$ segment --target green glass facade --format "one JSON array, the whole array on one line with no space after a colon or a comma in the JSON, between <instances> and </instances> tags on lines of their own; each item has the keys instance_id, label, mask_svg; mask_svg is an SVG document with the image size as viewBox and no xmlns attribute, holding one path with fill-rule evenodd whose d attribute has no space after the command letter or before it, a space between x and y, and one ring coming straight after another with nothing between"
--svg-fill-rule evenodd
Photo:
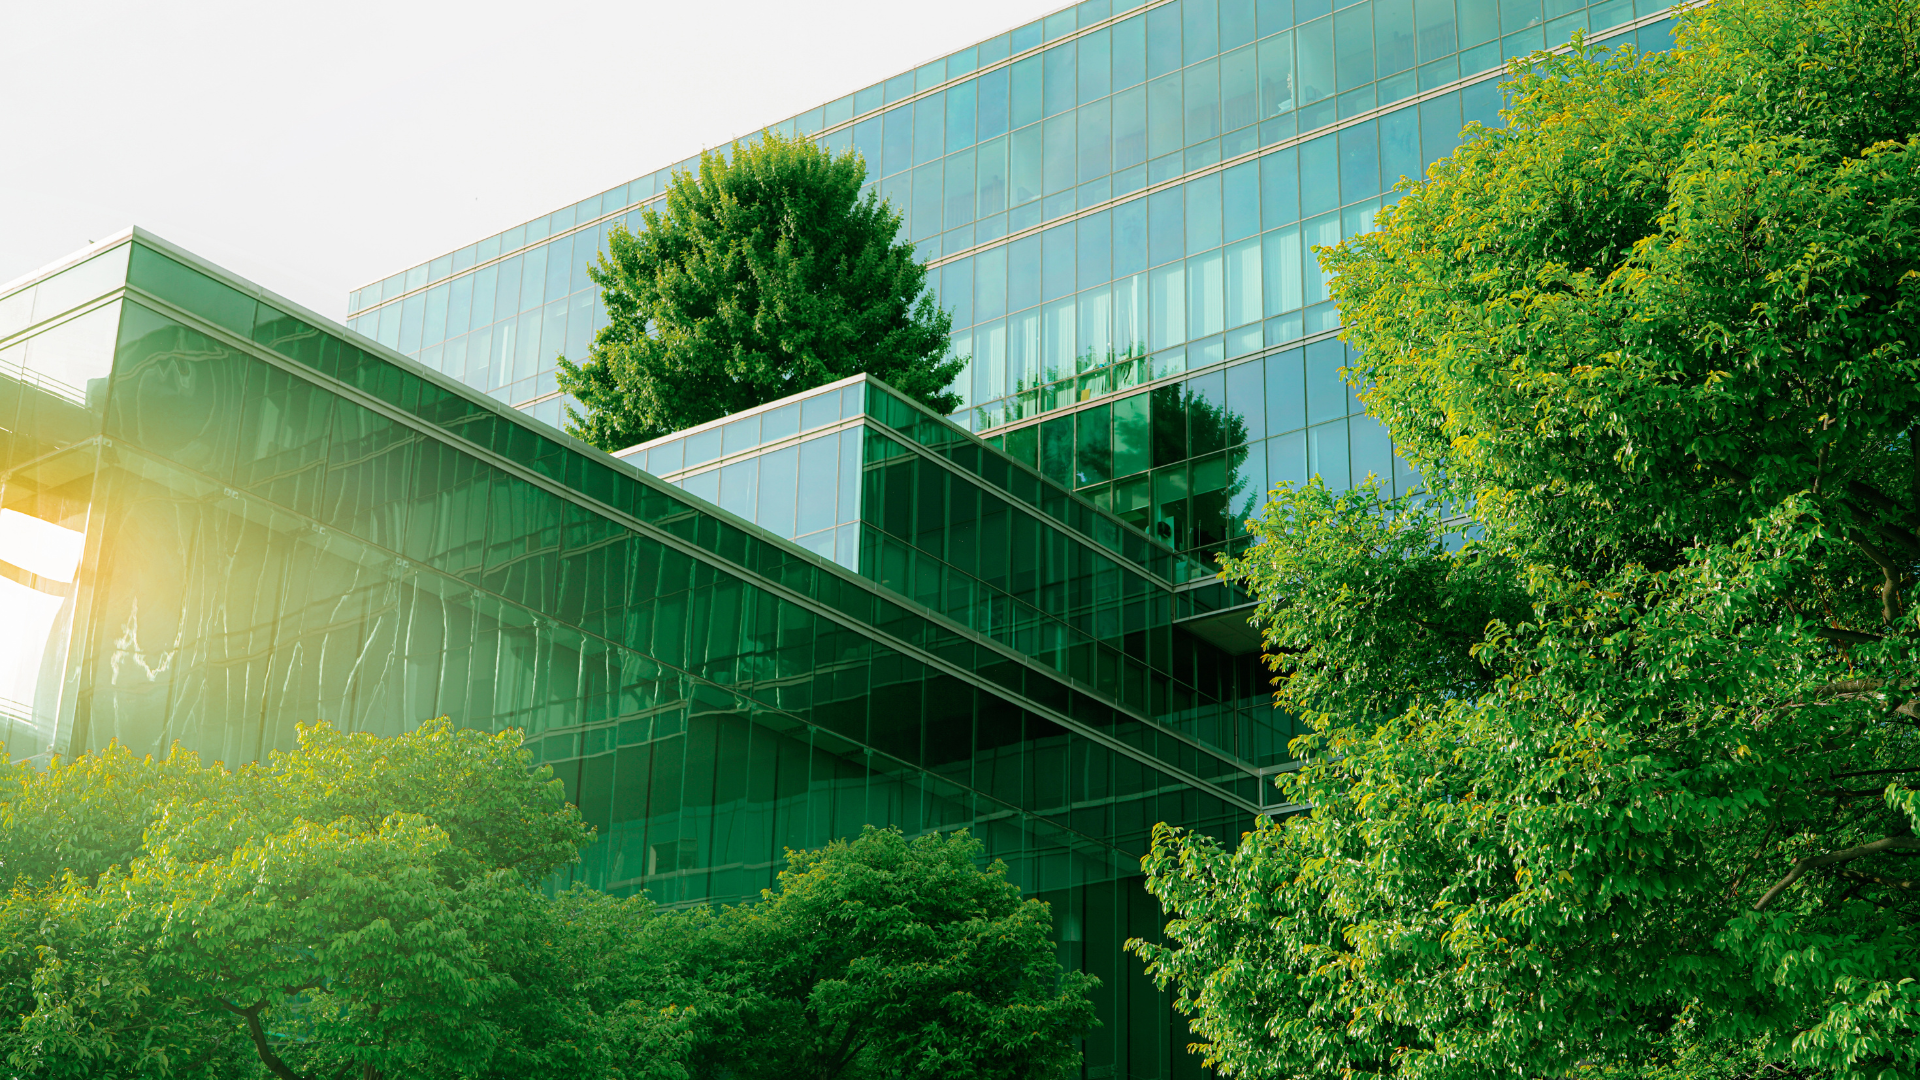
<instances>
[{"instance_id":1,"label":"green glass facade","mask_svg":"<svg viewBox=\"0 0 1920 1080\"><path fill-rule=\"evenodd\" d=\"M714 493L791 532L830 495L831 558L563 434L211 266L138 230L0 294L0 590L9 612L0 664L8 752L16 758L83 752L112 740L157 753L176 741L209 757L241 762L292 744L295 723L318 720L389 734L443 713L476 728L520 728L600 833L571 877L671 904L749 898L777 872L783 847L815 846L876 821L914 831L971 827L1026 890L1053 903L1062 959L1099 975L1101 1028L1086 1044L1087 1076L1196 1075L1180 1022L1120 949L1126 937L1156 933L1159 913L1136 879L1151 825L1166 820L1230 837L1263 809L1290 730L1261 700L1249 661L1185 628L1223 601L1220 584L1189 580L1191 564L1056 484L868 380L852 380L752 414L718 468L756 463L751 497ZM838 562L840 529L850 529L857 572Z\"/></svg>"},{"instance_id":2,"label":"green glass facade","mask_svg":"<svg viewBox=\"0 0 1920 1080\"><path fill-rule=\"evenodd\" d=\"M1464 123L1499 124L1501 64L1585 31L1605 44L1657 49L1671 45L1667 0L1087 0L772 126L863 155L872 185L899 210L954 324L953 351L970 362L954 386L966 403L954 420L978 434L1010 432L1144 388L1180 385L1180 402L1156 395L1155 415L1216 396L1235 363L1281 355L1286 371L1263 373L1269 398L1243 444L1168 457L1175 444L1161 439L1146 459L1125 454L1140 402L1014 438L1008 451L1180 548L1205 555L1228 547L1248 493L1314 472L1339 488L1374 474L1398 484L1387 434L1363 416L1315 410L1307 395L1340 347L1324 343L1340 322L1311 249L1365 231L1402 176L1416 177L1458 145ZM474 387L558 425L567 402L554 385L554 356L583 357L603 315L585 269L616 224L640 228L639 214L687 160L353 291L347 308L353 327ZM1101 427L1109 423L1114 457L1102 456ZM1319 418L1295 424L1291 409L1312 409Z\"/></svg>"}]
</instances>

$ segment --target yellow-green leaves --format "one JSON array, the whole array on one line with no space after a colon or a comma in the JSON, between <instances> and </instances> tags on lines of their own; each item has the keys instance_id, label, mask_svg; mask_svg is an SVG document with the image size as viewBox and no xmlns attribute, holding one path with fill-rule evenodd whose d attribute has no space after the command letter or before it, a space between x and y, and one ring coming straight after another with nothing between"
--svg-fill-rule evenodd
<instances>
[{"instance_id":1,"label":"yellow-green leaves","mask_svg":"<svg viewBox=\"0 0 1920 1080\"><path fill-rule=\"evenodd\" d=\"M1361 493L1279 492L1232 572L1255 592L1282 703L1312 726L1283 796L1311 811L1253 832L1233 850L1163 829L1147 862L1150 886L1174 916L1165 945L1138 948L1179 996L1217 1067L1236 1077L1391 1073L1406 1080L1585 1075L1894 1077L1920 1075L1920 872L1908 869L1920 764L1920 291L1920 8L1907 0L1723 0L1685 17L1680 49L1662 58L1580 51L1517 77L1509 129L1476 137L1380 217L1380 230L1325 254L1376 412L1472 543L1451 539L1426 510Z\"/></svg>"}]
</instances>

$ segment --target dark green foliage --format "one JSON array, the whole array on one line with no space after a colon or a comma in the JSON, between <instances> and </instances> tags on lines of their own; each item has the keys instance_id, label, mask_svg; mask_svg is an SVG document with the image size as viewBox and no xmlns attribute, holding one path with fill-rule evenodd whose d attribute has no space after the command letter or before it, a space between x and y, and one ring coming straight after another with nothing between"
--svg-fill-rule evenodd
<instances>
[{"instance_id":1,"label":"dark green foliage","mask_svg":"<svg viewBox=\"0 0 1920 1080\"><path fill-rule=\"evenodd\" d=\"M1907 0L1724 0L1684 17L1678 52L1653 58L1584 51L1519 77L1509 129L1479 134L1383 216L1379 230L1324 253L1376 412L1437 494L1427 506L1359 493L1283 492L1232 571L1256 593L1281 702L1314 722L1303 767L1282 788L1312 812L1256 829L1233 851L1163 829L1150 860L1151 886L1174 914L1167 948L1136 946L1179 991L1212 1058L1230 1076L1289 1077L1365 1071L1399 1076L1904 1077L1920 1073L1920 622L1912 608L1920 550L1920 7ZM1473 543L1448 542L1432 515L1439 505L1465 508Z\"/></svg>"},{"instance_id":2,"label":"dark green foliage","mask_svg":"<svg viewBox=\"0 0 1920 1080\"><path fill-rule=\"evenodd\" d=\"M897 830L868 827L859 838L814 851L789 853L789 866L759 904L683 916L697 928L684 935L703 944L687 953L704 961L692 976L708 993L694 1058L696 1077L928 1080L1046 1080L1077 1075L1080 1056L1071 1044L1094 1025L1090 992L1098 981L1079 972L1062 974L1050 939L1048 906L1021 898L998 862L985 873L976 868L985 848L963 832L906 840Z\"/></svg>"},{"instance_id":3,"label":"dark green foliage","mask_svg":"<svg viewBox=\"0 0 1920 1080\"><path fill-rule=\"evenodd\" d=\"M793 853L777 887L759 905L661 914L643 897L620 900L582 888L544 897L534 884L570 860L589 834L546 770L532 771L518 734L458 730L442 719L390 740L318 726L301 730L300 750L232 771L179 752L162 761L136 759L118 745L70 763L0 769L0 1039L6 1076L30 1080L152 1076L199 1080L688 1080L689 1076L1037 1080L1067 1076L1079 1063L1072 1042L1092 1025L1091 978L1059 971L1044 903L1021 899L999 864L979 870L982 846L962 833L908 841L896 831L873 831L817 851Z\"/></svg>"},{"instance_id":4,"label":"dark green foliage","mask_svg":"<svg viewBox=\"0 0 1920 1080\"><path fill-rule=\"evenodd\" d=\"M608 318L584 362L560 361L559 386L587 407L584 415L570 409L570 431L602 449L619 449L855 374L868 373L945 415L960 401L946 389L965 361L946 357L951 316L935 307L911 245L898 236L902 216L873 193L860 197L866 165L850 152L836 158L808 140L767 132L752 143L702 155L698 177L678 173L669 186L666 212L643 211L644 229L636 234L619 227L608 238L609 251L589 273L602 290Z\"/></svg>"}]
</instances>

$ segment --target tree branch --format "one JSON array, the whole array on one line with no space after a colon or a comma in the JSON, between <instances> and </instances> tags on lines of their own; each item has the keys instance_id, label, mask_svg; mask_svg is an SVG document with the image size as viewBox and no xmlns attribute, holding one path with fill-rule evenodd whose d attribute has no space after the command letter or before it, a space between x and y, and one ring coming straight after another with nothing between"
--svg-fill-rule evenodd
<instances>
[{"instance_id":1,"label":"tree branch","mask_svg":"<svg viewBox=\"0 0 1920 1080\"><path fill-rule=\"evenodd\" d=\"M1883 622L1892 624L1903 611L1899 593L1899 587L1902 576L1901 570L1888 554L1872 543L1856 529L1848 538L1882 571L1883 579L1881 594L1883 609Z\"/></svg>"},{"instance_id":2,"label":"tree branch","mask_svg":"<svg viewBox=\"0 0 1920 1080\"><path fill-rule=\"evenodd\" d=\"M1816 636L1844 645L1869 644L1883 640L1880 635L1827 626L1814 629Z\"/></svg>"},{"instance_id":3,"label":"tree branch","mask_svg":"<svg viewBox=\"0 0 1920 1080\"><path fill-rule=\"evenodd\" d=\"M1850 848L1797 860L1785 876L1754 904L1752 910L1762 911L1809 870L1886 851L1920 851L1920 837L1888 837Z\"/></svg>"},{"instance_id":4,"label":"tree branch","mask_svg":"<svg viewBox=\"0 0 1920 1080\"><path fill-rule=\"evenodd\" d=\"M1853 870L1841 870L1842 875L1856 880L1910 890L1920 886L1920 882L1904 879L1888 878Z\"/></svg>"},{"instance_id":5,"label":"tree branch","mask_svg":"<svg viewBox=\"0 0 1920 1080\"><path fill-rule=\"evenodd\" d=\"M233 1005L220 998L215 998L218 1004L243 1018L260 1059L267 1069L282 1080L312 1080L312 1076L304 1077L294 1071L271 1049L258 1015L266 1003L264 1000L244 1009Z\"/></svg>"}]
</instances>

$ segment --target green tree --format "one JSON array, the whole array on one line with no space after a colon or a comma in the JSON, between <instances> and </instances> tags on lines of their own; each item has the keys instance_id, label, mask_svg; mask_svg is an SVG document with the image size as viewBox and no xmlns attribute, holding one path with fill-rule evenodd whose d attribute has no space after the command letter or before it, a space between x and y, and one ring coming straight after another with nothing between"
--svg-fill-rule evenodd
<instances>
[{"instance_id":1,"label":"green tree","mask_svg":"<svg viewBox=\"0 0 1920 1080\"><path fill-rule=\"evenodd\" d=\"M535 775L518 736L456 729L442 719L395 739L348 735L323 725L300 730L300 748L233 771L177 751L166 760L136 759L121 746L48 768L10 767L0 791L0 844L9 890L0 912L0 966L5 968L0 1048L14 1076L117 1076L329 1078L462 1077L677 1077L674 1060L691 1018L671 994L646 904L575 893L550 901L532 886L572 858L590 834L544 769Z\"/></svg>"},{"instance_id":2,"label":"green tree","mask_svg":"<svg viewBox=\"0 0 1920 1080\"><path fill-rule=\"evenodd\" d=\"M1911 606L1920 550L1920 9L1909 0L1723 0L1683 17L1676 52L1652 57L1584 48L1516 73L1508 129L1481 132L1382 215L1378 230L1324 253L1376 412L1434 491L1432 504L1381 500L1375 492L1282 491L1232 572L1254 590L1281 703L1313 725L1285 794L1312 812L1254 829L1234 851L1163 828L1149 860L1150 884L1174 916L1166 947L1134 946L1177 991L1209 1056L1230 1076L1272 1077L1359 1071L1425 1078L1589 1073L1715 1077L1920 1075L1920 698L1920 625ZM1441 506L1469 514L1463 537Z\"/></svg>"},{"instance_id":3,"label":"green tree","mask_svg":"<svg viewBox=\"0 0 1920 1080\"><path fill-rule=\"evenodd\" d=\"M608 319L583 363L560 359L559 387L583 404L585 413L569 408L569 430L607 451L619 449L855 374L868 373L945 415L960 403L947 389L965 362L947 357L952 316L938 308L926 288L927 271L899 233L902 215L872 192L860 196L866 165L851 151L836 157L807 139L766 132L754 142L702 155L697 176L676 173L668 188L665 213L646 209L639 233L618 226L590 277L602 290Z\"/></svg>"},{"instance_id":4,"label":"green tree","mask_svg":"<svg viewBox=\"0 0 1920 1080\"><path fill-rule=\"evenodd\" d=\"M1043 1080L1077 1074L1079 1055L1072 1042L1095 1024L1090 993L1098 981L1080 972L1063 973L1054 955L1047 904L1022 899L999 862L979 870L985 847L963 832L906 840L898 830L867 827L858 838L788 855L789 865L759 903L687 915L685 956L702 964L686 974L709 989L696 1050L690 1057L696 1076L824 1080L880 1077L916 1080Z\"/></svg>"}]
</instances>

